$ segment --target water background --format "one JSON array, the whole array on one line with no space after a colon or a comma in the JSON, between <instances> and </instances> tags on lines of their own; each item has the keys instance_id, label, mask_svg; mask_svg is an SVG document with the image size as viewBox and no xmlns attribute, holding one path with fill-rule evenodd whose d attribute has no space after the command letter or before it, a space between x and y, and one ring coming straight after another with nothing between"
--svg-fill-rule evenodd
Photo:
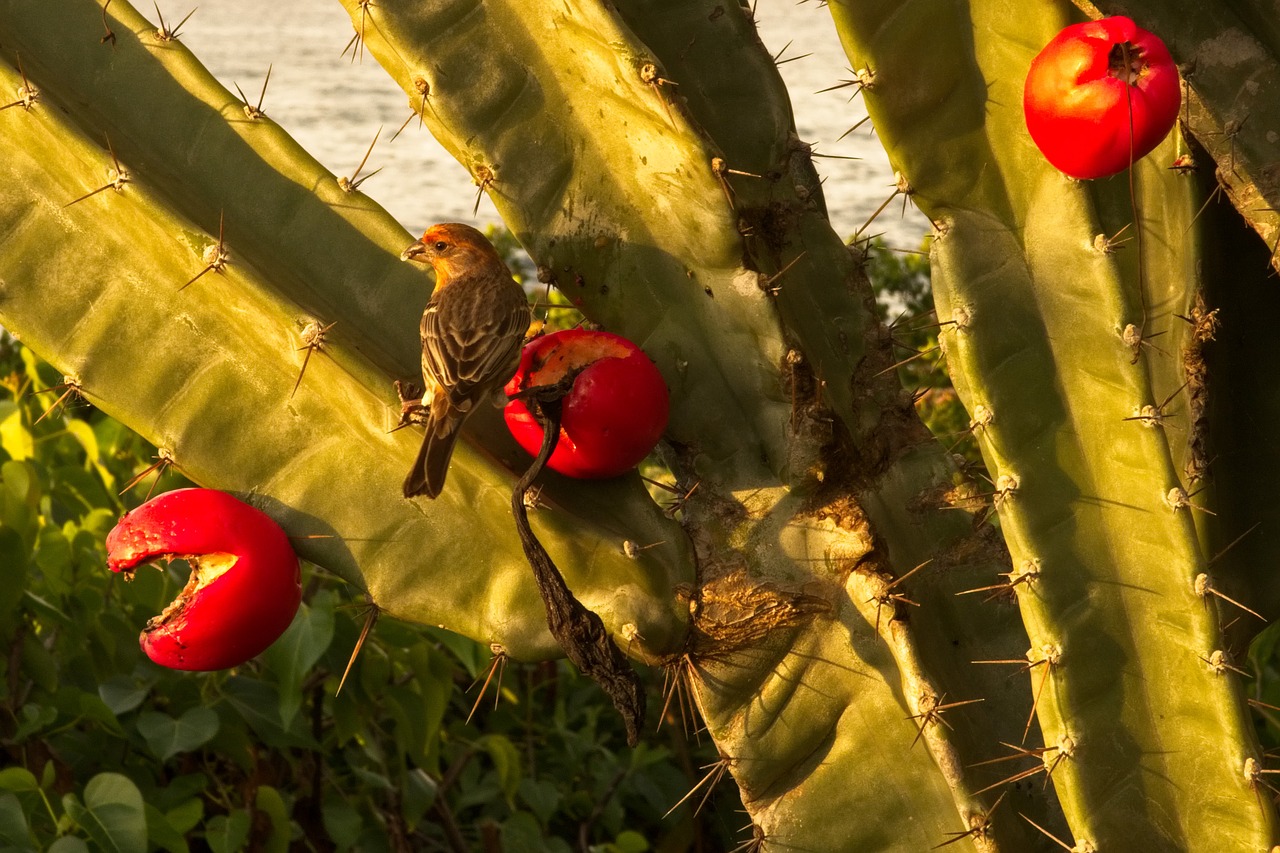
<instances>
[{"instance_id":1,"label":"water background","mask_svg":"<svg viewBox=\"0 0 1280 853\"><path fill-rule=\"evenodd\" d=\"M182 27L180 38L229 90L237 86L256 104L269 65L272 70L262 109L337 176L352 176L380 127L382 134L361 174L382 168L360 188L415 234L437 221L461 221L482 225L501 222L486 196L473 217L476 189L469 174L415 120L391 143L391 136L410 114L408 98L367 53L355 63L340 55L355 29L342 6L332 0L218 0L201 4ZM850 88L818 93L852 76L825 5L811 0L758 0L757 19L761 37L775 56L790 91L799 135L820 154L861 159L817 158L831 221L839 234L849 238L893 191L893 173L869 123L840 138L866 114L860 97L849 100ZM891 246L915 248L929 228L926 219L909 205L905 215L896 199L876 220L867 233L883 233ZM188 1L162 0L160 10L171 27L192 9Z\"/></svg>"}]
</instances>

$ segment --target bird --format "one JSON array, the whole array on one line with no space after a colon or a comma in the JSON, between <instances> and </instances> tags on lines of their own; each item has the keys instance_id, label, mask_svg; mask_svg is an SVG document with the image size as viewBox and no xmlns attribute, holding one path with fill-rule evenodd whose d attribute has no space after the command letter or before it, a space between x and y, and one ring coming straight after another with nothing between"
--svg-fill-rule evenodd
<instances>
[{"instance_id":1,"label":"bird","mask_svg":"<svg viewBox=\"0 0 1280 853\"><path fill-rule=\"evenodd\" d=\"M440 223L427 228L421 237L402 252L401 259L429 263L435 271L435 286L421 319L423 394L421 402L426 431L418 456L402 487L405 498L423 495L435 499L443 488L452 453L463 423L477 406L501 390L517 371L525 338L532 319L532 311L524 291L490 241L476 229L462 223Z\"/></svg>"}]
</instances>

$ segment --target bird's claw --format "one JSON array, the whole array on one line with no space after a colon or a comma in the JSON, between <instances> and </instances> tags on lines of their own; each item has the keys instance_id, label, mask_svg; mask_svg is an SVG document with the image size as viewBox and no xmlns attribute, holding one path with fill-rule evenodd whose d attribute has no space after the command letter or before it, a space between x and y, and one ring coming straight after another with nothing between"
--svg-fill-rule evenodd
<instances>
[{"instance_id":1,"label":"bird's claw","mask_svg":"<svg viewBox=\"0 0 1280 853\"><path fill-rule=\"evenodd\" d=\"M426 423L429 418L429 412L422 402L422 390L412 382L396 380L394 384L399 398L402 410L399 421L400 426L411 424L421 425Z\"/></svg>"}]
</instances>

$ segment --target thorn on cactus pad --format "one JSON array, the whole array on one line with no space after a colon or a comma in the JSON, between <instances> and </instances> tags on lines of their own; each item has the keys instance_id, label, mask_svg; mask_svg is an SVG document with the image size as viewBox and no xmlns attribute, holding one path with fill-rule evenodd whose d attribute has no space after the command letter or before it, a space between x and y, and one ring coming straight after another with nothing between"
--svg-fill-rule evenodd
<instances>
[{"instance_id":1,"label":"thorn on cactus pad","mask_svg":"<svg viewBox=\"0 0 1280 853\"><path fill-rule=\"evenodd\" d=\"M1280 771L1264 769L1258 761L1252 757L1246 757L1243 764L1243 777L1250 788L1256 791L1260 787L1264 787L1280 798L1280 790L1268 782L1263 777L1268 774L1274 774Z\"/></svg>"},{"instance_id":2,"label":"thorn on cactus pad","mask_svg":"<svg viewBox=\"0 0 1280 853\"><path fill-rule=\"evenodd\" d=\"M780 59L791 46L794 40L788 42L777 54L773 55L772 60L776 66L809 57L813 53L809 53L785 59Z\"/></svg>"},{"instance_id":3,"label":"thorn on cactus pad","mask_svg":"<svg viewBox=\"0 0 1280 853\"><path fill-rule=\"evenodd\" d=\"M1215 596L1229 603L1264 622L1269 621L1256 611L1228 596L1215 588L1209 575L1205 573L1201 573L1196 576L1193 585L1194 593L1207 601L1209 595Z\"/></svg>"},{"instance_id":4,"label":"thorn on cactus pad","mask_svg":"<svg viewBox=\"0 0 1280 853\"><path fill-rule=\"evenodd\" d=\"M428 78L422 73L414 75L412 79L412 83L415 89L421 96L420 104L416 110L420 119L420 128L422 125L423 116L432 88Z\"/></svg>"},{"instance_id":5,"label":"thorn on cactus pad","mask_svg":"<svg viewBox=\"0 0 1280 853\"><path fill-rule=\"evenodd\" d=\"M711 159L710 164L711 170L719 182L731 208L735 206L735 195L728 180L728 175L734 175L747 177L762 178L762 175L730 168L723 158L716 156Z\"/></svg>"},{"instance_id":6,"label":"thorn on cactus pad","mask_svg":"<svg viewBox=\"0 0 1280 853\"><path fill-rule=\"evenodd\" d=\"M707 772L690 790L663 815L663 819L667 818L678 808L687 801L701 788L705 787L705 791L694 811L694 816L698 815L716 787L735 761L720 750L718 759L714 762L701 766Z\"/></svg>"},{"instance_id":7,"label":"thorn on cactus pad","mask_svg":"<svg viewBox=\"0 0 1280 853\"><path fill-rule=\"evenodd\" d=\"M496 164L492 167L479 163L475 168L473 174L473 182L478 187L473 208L473 218L477 215L480 202L484 192L496 182Z\"/></svg>"},{"instance_id":8,"label":"thorn on cactus pad","mask_svg":"<svg viewBox=\"0 0 1280 853\"><path fill-rule=\"evenodd\" d=\"M317 320L310 320L304 326L300 335L303 345L296 351L305 351L303 361L296 381L290 395L290 399L296 394L305 373L312 353L323 349L327 333L336 325L336 321L326 325L322 324Z\"/></svg>"},{"instance_id":9,"label":"thorn on cactus pad","mask_svg":"<svg viewBox=\"0 0 1280 853\"><path fill-rule=\"evenodd\" d=\"M355 25L355 32L341 53L340 58L350 50L352 63L356 62L358 56L362 63L365 40L365 26L368 13L373 4L370 0L358 0L358 5L360 12L358 25Z\"/></svg>"},{"instance_id":10,"label":"thorn on cactus pad","mask_svg":"<svg viewBox=\"0 0 1280 853\"><path fill-rule=\"evenodd\" d=\"M80 382L72 376L64 376L64 381L60 384L36 393L50 393L62 391L61 395L34 421L32 425L38 424L72 397L79 397L83 399Z\"/></svg>"},{"instance_id":11,"label":"thorn on cactus pad","mask_svg":"<svg viewBox=\"0 0 1280 853\"><path fill-rule=\"evenodd\" d=\"M1010 572L1000 573L1000 576L1008 578L1007 582L957 592L956 595L963 595L981 592L992 592L987 597L983 599L983 603L988 603L1006 595L1014 598L1018 585L1024 585L1029 587L1040 575L1040 561L1036 559L1028 559L1022 561L1019 566Z\"/></svg>"},{"instance_id":12,"label":"thorn on cactus pad","mask_svg":"<svg viewBox=\"0 0 1280 853\"><path fill-rule=\"evenodd\" d=\"M1025 758L1032 758L1035 762L1034 766L1017 772L986 787L974 792L975 796L1008 784L1013 784L1041 773L1045 773L1045 788L1062 759L1071 757L1074 753L1074 741L1068 736L1060 740L1059 745L1028 748L1000 741L1000 745L1013 751L1011 754L967 765L970 769Z\"/></svg>"},{"instance_id":13,"label":"thorn on cactus pad","mask_svg":"<svg viewBox=\"0 0 1280 853\"><path fill-rule=\"evenodd\" d=\"M1210 653L1208 657L1198 656L1216 675L1223 675L1228 671L1233 672L1245 677L1249 677L1249 673L1238 667L1232 663L1230 655L1226 652L1222 650L1215 650Z\"/></svg>"},{"instance_id":14,"label":"thorn on cactus pad","mask_svg":"<svg viewBox=\"0 0 1280 853\"><path fill-rule=\"evenodd\" d=\"M1029 671L1037 667L1044 667L1039 682L1034 691L1032 707L1023 734L1024 743L1029 733L1044 688L1054 669L1062 663L1062 649L1058 644L1046 643L1041 646L1039 659L1035 658L1037 649L1029 649L1026 660L1012 659L980 660L970 661L974 664L1001 665L1016 665L1020 668L1013 674Z\"/></svg>"},{"instance_id":15,"label":"thorn on cactus pad","mask_svg":"<svg viewBox=\"0 0 1280 853\"><path fill-rule=\"evenodd\" d=\"M377 621L382 611L371 598L367 602L365 620L360 634L353 649L335 692L335 696L341 693L343 687L350 674L355 662Z\"/></svg>"},{"instance_id":16,"label":"thorn on cactus pad","mask_svg":"<svg viewBox=\"0 0 1280 853\"><path fill-rule=\"evenodd\" d=\"M629 539L622 542L622 550L624 555L630 559L638 559L641 552L661 545L666 544L666 540L654 542L646 545L639 545L635 542Z\"/></svg>"},{"instance_id":17,"label":"thorn on cactus pad","mask_svg":"<svg viewBox=\"0 0 1280 853\"><path fill-rule=\"evenodd\" d=\"M696 734L702 729L696 725L699 716L693 693L695 666L692 655L687 652L672 657L663 663L664 682L663 687L663 707L658 720L658 729L668 720L673 700L679 713L682 730L687 738L691 730Z\"/></svg>"},{"instance_id":18,"label":"thorn on cactus pad","mask_svg":"<svg viewBox=\"0 0 1280 853\"><path fill-rule=\"evenodd\" d=\"M505 647L499 643L491 643L490 648L492 655L490 662L486 668L483 682L474 704L466 719L466 723L470 724L471 720L484 698L496 672L497 679L494 702L494 708L496 712L501 696L502 680L509 657ZM468 693L481 680L478 676L469 688Z\"/></svg>"},{"instance_id":19,"label":"thorn on cactus pad","mask_svg":"<svg viewBox=\"0 0 1280 853\"><path fill-rule=\"evenodd\" d=\"M344 192L349 193L357 191L362 183L381 171L381 166L362 178L360 175L380 135L382 129L380 125L371 143L357 167L351 178L339 177L336 182Z\"/></svg>"},{"instance_id":20,"label":"thorn on cactus pad","mask_svg":"<svg viewBox=\"0 0 1280 853\"><path fill-rule=\"evenodd\" d=\"M27 80L20 56L17 59L18 70L24 84L19 87L16 93L18 99L5 105L0 106L0 111L6 110L12 107L20 106L25 111L29 111L40 100L40 92Z\"/></svg>"},{"instance_id":21,"label":"thorn on cactus pad","mask_svg":"<svg viewBox=\"0 0 1280 853\"><path fill-rule=\"evenodd\" d=\"M1096 849L1094 845L1087 840L1078 840L1074 846L1070 846L1065 842L1057 837L1028 817L1025 814L1019 813L1020 816L1032 826L1063 849L1071 853L1096 853Z\"/></svg>"},{"instance_id":22,"label":"thorn on cactus pad","mask_svg":"<svg viewBox=\"0 0 1280 853\"><path fill-rule=\"evenodd\" d=\"M766 834L762 827L753 822L743 829L750 829L751 833L751 837L738 846L732 849L729 853L756 853L763 849L766 839Z\"/></svg>"},{"instance_id":23,"label":"thorn on cactus pad","mask_svg":"<svg viewBox=\"0 0 1280 853\"><path fill-rule=\"evenodd\" d=\"M976 404L974 407L971 420L969 426L970 430L975 432L988 426L995 421L995 416L993 410L989 407L982 404Z\"/></svg>"},{"instance_id":24,"label":"thorn on cactus pad","mask_svg":"<svg viewBox=\"0 0 1280 853\"><path fill-rule=\"evenodd\" d=\"M912 741L912 748L920 740L929 726L943 725L950 730L954 728L945 720L945 713L952 709L986 701L980 698L947 703L945 693L939 696L929 692L920 697L918 704L920 713L909 715L907 719L916 721L918 729L916 737Z\"/></svg>"},{"instance_id":25,"label":"thorn on cactus pad","mask_svg":"<svg viewBox=\"0 0 1280 853\"><path fill-rule=\"evenodd\" d=\"M1184 382L1161 402L1156 405L1144 405L1138 409L1133 416L1121 419L1125 421L1136 421L1149 428L1166 427L1165 420L1167 413L1167 409L1172 400L1187 387L1188 382Z\"/></svg>"},{"instance_id":26,"label":"thorn on cactus pad","mask_svg":"<svg viewBox=\"0 0 1280 853\"><path fill-rule=\"evenodd\" d=\"M171 28L167 25L159 8L157 3L153 1L153 5L155 9L160 25L154 33L156 39L161 42L168 42L177 40L180 35L181 28L190 18L195 12L197 8L194 8L175 26Z\"/></svg>"},{"instance_id":27,"label":"thorn on cactus pad","mask_svg":"<svg viewBox=\"0 0 1280 853\"><path fill-rule=\"evenodd\" d=\"M852 68L845 69L853 76L848 79L844 79L833 85L817 91L813 94L821 94L846 88L854 89L847 100L850 102L866 89L874 88L874 75L867 67L855 72Z\"/></svg>"},{"instance_id":28,"label":"thorn on cactus pad","mask_svg":"<svg viewBox=\"0 0 1280 853\"><path fill-rule=\"evenodd\" d=\"M1102 255L1107 256L1113 255L1129 241L1133 237L1127 237L1120 240L1120 235L1124 233L1133 223L1127 223L1114 235L1109 237L1101 233L1095 236L1092 247L1096 252Z\"/></svg>"},{"instance_id":29,"label":"thorn on cactus pad","mask_svg":"<svg viewBox=\"0 0 1280 853\"><path fill-rule=\"evenodd\" d=\"M1163 502L1175 512L1185 509L1193 509L1213 515L1217 514L1192 502L1190 498L1198 494L1200 490L1189 494L1180 487L1174 486L1163 497Z\"/></svg>"},{"instance_id":30,"label":"thorn on cactus pad","mask_svg":"<svg viewBox=\"0 0 1280 853\"><path fill-rule=\"evenodd\" d=\"M265 93L271 76L273 65L269 65L260 94L258 101L256 105L251 105L243 92L237 84L234 84L243 104L243 110L247 118L251 120L257 120L267 116L262 108L265 97Z\"/></svg>"},{"instance_id":31,"label":"thorn on cactus pad","mask_svg":"<svg viewBox=\"0 0 1280 853\"><path fill-rule=\"evenodd\" d=\"M222 273L229 262L229 254L225 245L224 215L220 211L219 230L219 235L217 243L206 246L202 254L202 259L206 264L197 274L178 289L179 293L209 272Z\"/></svg>"},{"instance_id":32,"label":"thorn on cactus pad","mask_svg":"<svg viewBox=\"0 0 1280 853\"><path fill-rule=\"evenodd\" d=\"M120 163L108 136L106 139L108 150L111 154L113 167L107 171L108 182L104 185L90 191L64 205L64 210L74 205L109 189L113 189L119 192L123 190L126 184L131 183L131 175L128 170L123 168Z\"/></svg>"},{"instance_id":33,"label":"thorn on cactus pad","mask_svg":"<svg viewBox=\"0 0 1280 853\"><path fill-rule=\"evenodd\" d=\"M113 0L106 0L101 11L104 30L104 35L100 38L99 43L102 44L110 43L114 48L116 44L116 36L109 24L107 17L107 10Z\"/></svg>"},{"instance_id":34,"label":"thorn on cactus pad","mask_svg":"<svg viewBox=\"0 0 1280 853\"><path fill-rule=\"evenodd\" d=\"M661 76L658 66L651 62L646 62L639 68L639 75L642 82L653 90L663 106L668 122L675 128L675 121L662 87L667 86L678 89L678 84Z\"/></svg>"},{"instance_id":35,"label":"thorn on cactus pad","mask_svg":"<svg viewBox=\"0 0 1280 853\"><path fill-rule=\"evenodd\" d=\"M934 561L930 558L899 577L890 582L886 582L884 576L879 573L868 573L867 578L875 590L874 594L865 601L869 604L874 602L876 606L876 614L875 629L878 635L880 631L880 621L881 609L886 606L892 607L896 616L896 604L900 603L912 606L919 607L919 603L894 590L901 584Z\"/></svg>"},{"instance_id":36,"label":"thorn on cactus pad","mask_svg":"<svg viewBox=\"0 0 1280 853\"><path fill-rule=\"evenodd\" d=\"M930 849L939 849L969 838L980 840L986 840L990 838L992 826L991 816L1007 795L1007 789L999 796L994 804L988 810L970 813L967 818L968 829L964 831L948 833L952 837Z\"/></svg>"},{"instance_id":37,"label":"thorn on cactus pad","mask_svg":"<svg viewBox=\"0 0 1280 853\"><path fill-rule=\"evenodd\" d=\"M152 473L156 471L156 478L148 492L145 500L149 500L156 486L164 475L166 469L175 464L172 452L164 448L158 448L158 454L155 458L155 462L127 482L117 494L122 495L135 486Z\"/></svg>"}]
</instances>

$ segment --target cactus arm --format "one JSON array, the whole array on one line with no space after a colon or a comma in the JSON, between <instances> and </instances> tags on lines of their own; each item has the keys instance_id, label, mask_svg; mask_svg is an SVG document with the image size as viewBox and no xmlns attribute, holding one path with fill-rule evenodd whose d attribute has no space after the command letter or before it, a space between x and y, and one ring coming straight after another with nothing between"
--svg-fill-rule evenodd
<instances>
[{"instance_id":1,"label":"cactus arm","mask_svg":"<svg viewBox=\"0 0 1280 853\"><path fill-rule=\"evenodd\" d=\"M916 201L941 229L934 250L934 279L940 319L957 323L945 336L953 380L971 412L999 495L1002 527L1016 566L1033 577L1015 588L1031 642L1030 674L1054 785L1079 849L1138 846L1147 849L1267 849L1275 830L1273 810L1242 772L1257 750L1233 674L1208 662L1223 645L1217 609L1194 592L1194 579L1207 568L1188 508L1175 510L1165 500L1183 475L1164 430L1124 420L1143 404L1159 398L1174 371L1134 358L1121 333L1131 323L1152 333L1169 327L1171 307L1185 305L1190 293L1138 292L1138 284L1112 256L1094 250L1094 239L1125 202L1127 186L1100 182L1085 186L1066 180L1040 160L1025 132L1020 111L1022 79L1035 49L1069 21L1066 12L1013 21L1001 3L842 3L830 6L854 69L868 67L876 79L866 101L891 160L912 181ZM1143 218L1148 243L1178 250L1183 235L1156 218ZM1155 199L1179 197L1140 168L1141 199L1149 215ZM972 31L970 45L953 35Z\"/></svg>"},{"instance_id":2,"label":"cactus arm","mask_svg":"<svg viewBox=\"0 0 1280 853\"><path fill-rule=\"evenodd\" d=\"M430 280L395 260L404 233L375 205L328 190L332 178L270 128L266 139L234 140L244 129L239 105L216 86L183 49L145 44L151 25L126 28L124 3L112 2L115 46L99 44L101 7L83 2L59 31L74 55L84 39L94 48L80 59L98 63L103 95L91 98L60 74L63 64L42 60L59 44L36 36L35 6L8 4L0 17L6 47L20 46L27 78L44 94L29 110L17 106L1 113L6 172L1 277L6 283L2 323L74 378L87 398L152 439L187 474L201 483L248 495L283 522L302 554L364 588L385 612L503 644L514 657L534 658L557 654L505 508L511 476L478 451L462 448L455 458L449 494L426 507L401 499L398 486L419 439L408 431L388 435L396 416L386 363L402 363L391 347L365 346L391 328L412 327L416 312L387 307L410 294L421 301ZM655 656L680 645L685 620L669 594L689 565L678 528L663 516L634 479L600 487L618 508L598 523L549 507L534 521L549 548L564 556L568 580L614 630L635 629L634 654ZM176 86L157 86L169 99L164 108L204 122L198 149L183 149L161 167L169 124L153 123L160 138L141 141L156 103L122 96L135 73L149 83L164 78L153 66L163 60L195 93L183 101ZM187 193L208 210L227 210L229 262L193 280L215 238L169 199ZM345 263L332 262L329 272L306 281L271 258L273 245L289 243L298 258L330 239L341 245ZM313 319L341 322L311 359L297 394L289 398L303 361L302 325ZM262 199L291 198L289 217L257 231L235 228ZM108 138L133 180L63 207L108 180L113 158L96 140ZM252 182L224 178L211 199L197 180L169 179L186 167L223 175L253 174ZM351 271L368 272L385 294L352 294ZM666 543L629 558L622 549L625 540ZM5 65L5 89L15 92L23 85L14 65ZM494 446L516 469L526 464L506 443ZM351 314L314 314L321 297ZM118 97L117 108L97 112L106 97ZM300 174L315 193L295 194ZM85 134L101 118L113 129ZM459 529L483 531L482 535L458 537Z\"/></svg>"},{"instance_id":3,"label":"cactus arm","mask_svg":"<svg viewBox=\"0 0 1280 853\"><path fill-rule=\"evenodd\" d=\"M113 2L104 14L115 42L102 44L104 13L100 3L78 0L61 6L58 26L50 26L38 4L7 0L0 8L0 23L6 46L17 54L30 78L41 80L49 94L73 105L72 121L99 144L106 144L138 175L169 196L175 207L208 233L218 233L220 217L238 255L265 272L309 312L325 322L342 319L334 334L345 334L386 371L394 374L418 361L416 314L427 297L420 272L396 259L405 244L405 231L363 194L343 192L336 179L267 116L249 119L239 98L219 84L179 41L161 39L155 26L130 6ZM237 164L236 180L229 180L216 166L231 160ZM330 235L324 242L305 239L318 231ZM252 191L261 184L273 187L270 194Z\"/></svg>"}]
</instances>

